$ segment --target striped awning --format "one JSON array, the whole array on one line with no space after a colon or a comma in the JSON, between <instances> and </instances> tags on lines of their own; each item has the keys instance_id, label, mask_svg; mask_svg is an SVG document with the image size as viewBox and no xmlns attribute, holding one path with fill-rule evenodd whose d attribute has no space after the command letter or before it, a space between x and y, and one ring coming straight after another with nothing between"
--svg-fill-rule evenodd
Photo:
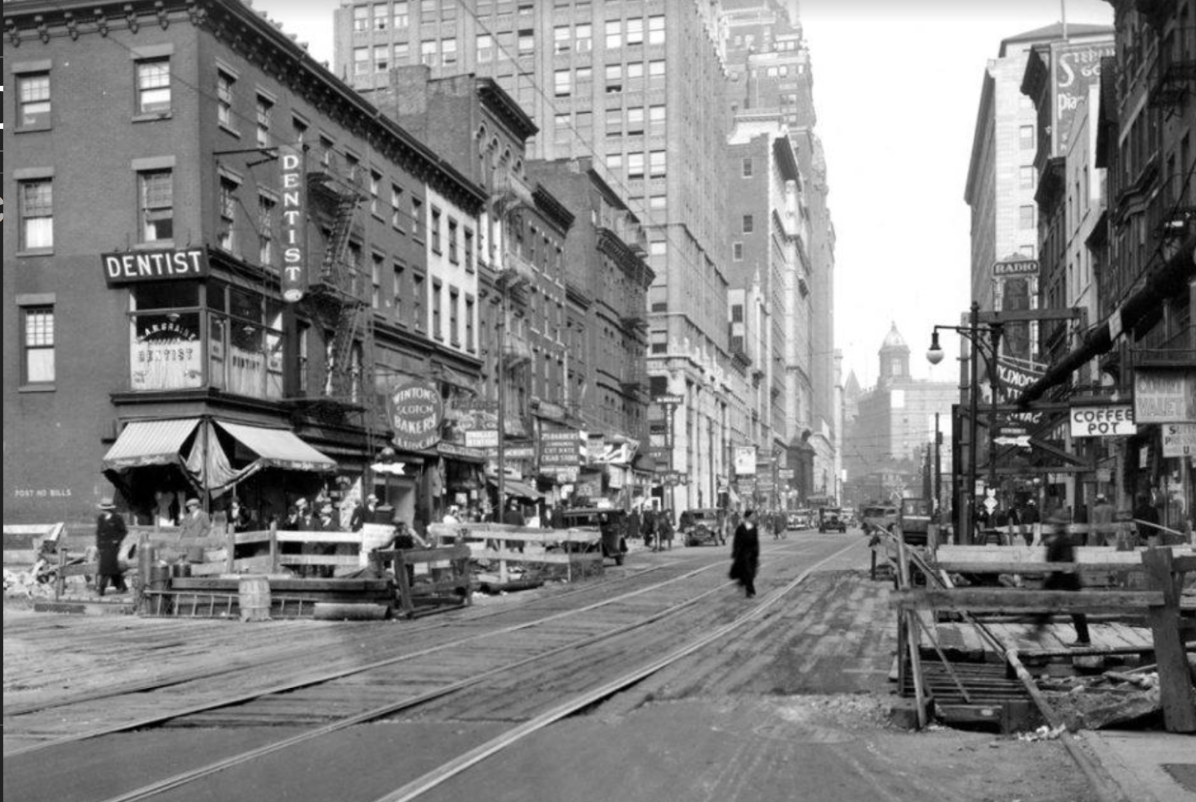
<instances>
[{"instance_id":1,"label":"striped awning","mask_svg":"<svg viewBox=\"0 0 1196 802\"><path fill-rule=\"evenodd\" d=\"M140 466L173 464L181 461L181 448L199 423L199 418L188 418L129 422L102 460L105 469L117 471Z\"/></svg>"},{"instance_id":2,"label":"striped awning","mask_svg":"<svg viewBox=\"0 0 1196 802\"><path fill-rule=\"evenodd\" d=\"M535 487L527 483L511 478L507 478L504 482L504 492L509 497L523 498L531 500L537 500L543 498L543 493L539 492ZM493 486L497 487L497 480L492 477L488 480Z\"/></svg>"},{"instance_id":3,"label":"striped awning","mask_svg":"<svg viewBox=\"0 0 1196 802\"><path fill-rule=\"evenodd\" d=\"M334 471L337 467L336 461L306 443L289 430L265 428L216 420L217 425L259 457L264 466L303 471Z\"/></svg>"}]
</instances>

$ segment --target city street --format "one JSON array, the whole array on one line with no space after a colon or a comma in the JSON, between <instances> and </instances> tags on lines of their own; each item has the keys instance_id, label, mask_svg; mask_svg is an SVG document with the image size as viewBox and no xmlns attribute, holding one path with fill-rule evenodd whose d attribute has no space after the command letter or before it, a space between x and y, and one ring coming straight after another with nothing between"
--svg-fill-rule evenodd
<instances>
[{"instance_id":1,"label":"city street","mask_svg":"<svg viewBox=\"0 0 1196 802\"><path fill-rule=\"evenodd\" d=\"M469 610L419 622L342 623L300 622L242 623L98 616L81 618L5 611L5 709L60 697L81 699L31 727L26 716L5 716L5 793L10 799L108 800L183 772L326 724L353 699L381 703L386 685L358 681L352 693L335 681L303 692L307 703L241 706L9 757L54 730L58 739L150 711L187 708L221 693L253 691L326 666L373 663L400 645L407 654L434 648L468 627L471 638L500 630L502 650L479 645L467 658L475 671L542 649L544 635L536 628L505 631L514 614L525 622L532 607L545 602L557 616L601 602L620 583L695 571L711 594L667 619L692 642L761 607L766 613L609 696L506 746L502 751L424 789L419 798L448 800L478 796L508 800L810 799L823 800L1085 800L1085 781L1056 743L938 729L914 734L888 724L895 625L887 599L892 582L868 580L866 539L855 529L846 535L797 532L764 541L758 598L749 601L725 580L727 547L678 548L658 553L633 548L625 567L574 587L552 587L482 600ZM495 739L571 694L611 678L594 668L616 650L624 668L649 663L669 648L658 633L647 631L614 640L569 670L569 682L553 687L551 676L529 666L513 682L499 675L471 691L445 697L153 794L154 799L380 799L400 787L436 775L450 759ZM157 646L153 633L168 628L184 654L191 626L211 661L183 661ZM387 682L401 696L430 682L425 669L391 670ZM166 687L123 694L119 685L157 674ZM189 681L175 672L223 662L229 670ZM447 680L457 658L438 660ZM601 607L583 615L599 624ZM299 648L308 658L283 661Z\"/></svg>"}]
</instances>

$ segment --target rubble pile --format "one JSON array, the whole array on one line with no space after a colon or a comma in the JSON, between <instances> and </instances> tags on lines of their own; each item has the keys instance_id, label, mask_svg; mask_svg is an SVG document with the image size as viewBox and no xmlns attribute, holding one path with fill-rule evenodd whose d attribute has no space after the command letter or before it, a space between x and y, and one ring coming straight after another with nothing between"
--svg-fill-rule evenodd
<instances>
[{"instance_id":1,"label":"rubble pile","mask_svg":"<svg viewBox=\"0 0 1196 802\"><path fill-rule=\"evenodd\" d=\"M1043 677L1038 683L1052 706L1066 722L1069 730L1140 727L1150 724L1161 712L1158 671L1139 669L1132 671L1106 671L1098 675L1059 678Z\"/></svg>"}]
</instances>

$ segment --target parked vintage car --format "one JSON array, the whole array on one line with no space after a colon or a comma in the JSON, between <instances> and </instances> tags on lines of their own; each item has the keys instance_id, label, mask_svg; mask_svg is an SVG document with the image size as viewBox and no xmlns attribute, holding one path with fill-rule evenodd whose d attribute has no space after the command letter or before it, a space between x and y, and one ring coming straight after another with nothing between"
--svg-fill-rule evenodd
<instances>
[{"instance_id":1,"label":"parked vintage car","mask_svg":"<svg viewBox=\"0 0 1196 802\"><path fill-rule=\"evenodd\" d=\"M918 545L927 545L929 529L932 517L930 500L918 498L903 498L900 518L903 537L907 543Z\"/></svg>"},{"instance_id":2,"label":"parked vintage car","mask_svg":"<svg viewBox=\"0 0 1196 802\"><path fill-rule=\"evenodd\" d=\"M680 530L685 546L718 545L724 541L721 532L721 511L714 508L698 508L684 511L681 516Z\"/></svg>"},{"instance_id":3,"label":"parked vintage car","mask_svg":"<svg viewBox=\"0 0 1196 802\"><path fill-rule=\"evenodd\" d=\"M603 557L614 559L616 565L623 565L627 548L624 536L626 513L622 510L610 508L578 507L563 510L561 522L564 528L587 529L597 530L601 535L600 543Z\"/></svg>"},{"instance_id":4,"label":"parked vintage car","mask_svg":"<svg viewBox=\"0 0 1196 802\"><path fill-rule=\"evenodd\" d=\"M874 529L891 530L898 520L899 516L898 507L888 504L864 506L862 514L862 523L866 533L871 533Z\"/></svg>"},{"instance_id":5,"label":"parked vintage car","mask_svg":"<svg viewBox=\"0 0 1196 802\"><path fill-rule=\"evenodd\" d=\"M820 533L825 533L829 531L837 531L841 533L845 533L847 528L846 521L842 518L841 509L837 507L824 507L819 508L819 516L818 529Z\"/></svg>"}]
</instances>

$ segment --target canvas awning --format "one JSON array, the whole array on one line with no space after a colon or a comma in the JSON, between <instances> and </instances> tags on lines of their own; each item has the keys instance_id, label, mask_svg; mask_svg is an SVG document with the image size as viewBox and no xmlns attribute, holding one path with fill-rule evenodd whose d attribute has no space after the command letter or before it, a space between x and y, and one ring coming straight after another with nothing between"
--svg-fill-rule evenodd
<instances>
[{"instance_id":1,"label":"canvas awning","mask_svg":"<svg viewBox=\"0 0 1196 802\"><path fill-rule=\"evenodd\" d=\"M537 490L531 485L522 481L510 478L506 478L504 484L504 492L509 497L525 498L531 500L537 500L543 498L543 494ZM488 481L497 488L497 480L491 477Z\"/></svg>"},{"instance_id":2,"label":"canvas awning","mask_svg":"<svg viewBox=\"0 0 1196 802\"><path fill-rule=\"evenodd\" d=\"M217 425L258 456L262 466L304 471L334 471L337 467L337 462L306 443L289 430L265 428L216 420Z\"/></svg>"},{"instance_id":3,"label":"canvas awning","mask_svg":"<svg viewBox=\"0 0 1196 802\"><path fill-rule=\"evenodd\" d=\"M181 449L188 438L193 433L199 422L198 418L132 421L124 429L103 459L104 469L119 471L136 467L173 464L181 461Z\"/></svg>"}]
</instances>

